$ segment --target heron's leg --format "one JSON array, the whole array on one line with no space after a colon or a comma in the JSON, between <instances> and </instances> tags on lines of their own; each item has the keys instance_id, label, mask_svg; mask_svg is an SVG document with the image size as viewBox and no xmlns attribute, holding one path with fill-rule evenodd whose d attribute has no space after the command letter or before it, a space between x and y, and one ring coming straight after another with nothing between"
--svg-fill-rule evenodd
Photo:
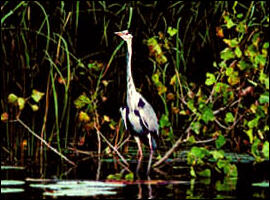
<instances>
[{"instance_id":1,"label":"heron's leg","mask_svg":"<svg viewBox=\"0 0 270 200\"><path fill-rule=\"evenodd\" d=\"M147 175L149 175L152 161L153 155L153 149L151 137L151 136L150 132L147 136L149 140L150 152L150 154L148 164L147 171Z\"/></svg>"},{"instance_id":2,"label":"heron's leg","mask_svg":"<svg viewBox=\"0 0 270 200\"><path fill-rule=\"evenodd\" d=\"M139 158L141 159L143 156L141 144L141 142L139 138L139 137L136 136L134 137L136 142L138 146Z\"/></svg>"}]
</instances>

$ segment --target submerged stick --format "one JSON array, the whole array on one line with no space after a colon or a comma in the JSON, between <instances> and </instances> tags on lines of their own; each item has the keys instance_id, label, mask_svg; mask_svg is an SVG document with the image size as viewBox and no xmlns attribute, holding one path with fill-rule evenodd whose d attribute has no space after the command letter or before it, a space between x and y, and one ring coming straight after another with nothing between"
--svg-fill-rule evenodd
<instances>
[{"instance_id":1,"label":"submerged stick","mask_svg":"<svg viewBox=\"0 0 270 200\"><path fill-rule=\"evenodd\" d=\"M22 121L21 121L18 117L16 121L18 122L25 128L33 135L37 138L43 143L50 149L60 156L62 158L72 165L75 166L77 166L74 162L70 160L65 156L58 151L47 143L47 141L42 138L34 132Z\"/></svg>"}]
</instances>

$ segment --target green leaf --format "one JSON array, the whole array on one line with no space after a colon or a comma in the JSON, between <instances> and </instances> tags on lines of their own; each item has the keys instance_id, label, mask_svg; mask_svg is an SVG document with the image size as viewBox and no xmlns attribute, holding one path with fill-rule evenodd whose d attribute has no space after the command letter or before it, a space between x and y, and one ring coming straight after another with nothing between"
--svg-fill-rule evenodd
<instances>
[{"instance_id":1,"label":"green leaf","mask_svg":"<svg viewBox=\"0 0 270 200\"><path fill-rule=\"evenodd\" d=\"M250 67L250 65L246 62L244 60L240 60L237 64L237 67L242 71Z\"/></svg>"},{"instance_id":2,"label":"green leaf","mask_svg":"<svg viewBox=\"0 0 270 200\"><path fill-rule=\"evenodd\" d=\"M249 141L252 145L253 141L253 129L251 128L248 130L244 130L244 132L248 135L249 139Z\"/></svg>"},{"instance_id":3,"label":"green leaf","mask_svg":"<svg viewBox=\"0 0 270 200\"><path fill-rule=\"evenodd\" d=\"M251 154L252 152L253 156L255 156L255 157L260 155L258 148L259 144L260 146L261 141L257 138L256 138L253 143L251 147Z\"/></svg>"},{"instance_id":4,"label":"green leaf","mask_svg":"<svg viewBox=\"0 0 270 200\"><path fill-rule=\"evenodd\" d=\"M217 139L215 141L216 148L220 149L226 142L226 138L222 135L219 135Z\"/></svg>"},{"instance_id":5,"label":"green leaf","mask_svg":"<svg viewBox=\"0 0 270 200\"><path fill-rule=\"evenodd\" d=\"M224 16L224 18L226 25L228 29L233 28L231 27L235 26L235 24L229 16L227 15L228 16Z\"/></svg>"},{"instance_id":6,"label":"green leaf","mask_svg":"<svg viewBox=\"0 0 270 200\"><path fill-rule=\"evenodd\" d=\"M238 176L238 173L237 168L235 164L231 164L229 163L225 165L223 169L224 173L225 174L227 175L225 176L236 177Z\"/></svg>"},{"instance_id":7,"label":"green leaf","mask_svg":"<svg viewBox=\"0 0 270 200\"><path fill-rule=\"evenodd\" d=\"M39 108L38 105L34 104L35 105L31 105L31 107L34 112L38 111Z\"/></svg>"},{"instance_id":8,"label":"green leaf","mask_svg":"<svg viewBox=\"0 0 270 200\"><path fill-rule=\"evenodd\" d=\"M208 86L213 85L216 81L215 75L211 73L207 72L206 74L207 80L206 78L205 84Z\"/></svg>"},{"instance_id":9,"label":"green leaf","mask_svg":"<svg viewBox=\"0 0 270 200\"><path fill-rule=\"evenodd\" d=\"M171 37L175 35L178 31L176 28L173 28L169 26L167 32Z\"/></svg>"},{"instance_id":10,"label":"green leaf","mask_svg":"<svg viewBox=\"0 0 270 200\"><path fill-rule=\"evenodd\" d=\"M163 114L162 115L159 121L160 125L161 128L168 127L170 127L171 124L167 115Z\"/></svg>"},{"instance_id":11,"label":"green leaf","mask_svg":"<svg viewBox=\"0 0 270 200\"><path fill-rule=\"evenodd\" d=\"M228 112L227 114L226 112L225 121L227 124L230 123L234 122L234 117L232 113L230 112Z\"/></svg>"},{"instance_id":12,"label":"green leaf","mask_svg":"<svg viewBox=\"0 0 270 200\"><path fill-rule=\"evenodd\" d=\"M129 181L133 181L134 179L134 175L131 171L130 173L125 175L125 180Z\"/></svg>"},{"instance_id":13,"label":"green leaf","mask_svg":"<svg viewBox=\"0 0 270 200\"><path fill-rule=\"evenodd\" d=\"M268 161L269 159L269 142L267 141L265 141L263 145L262 151L264 156Z\"/></svg>"},{"instance_id":14,"label":"green leaf","mask_svg":"<svg viewBox=\"0 0 270 200\"><path fill-rule=\"evenodd\" d=\"M240 19L241 17L242 19L243 15L244 14L240 13L239 14L238 13L236 17Z\"/></svg>"},{"instance_id":15,"label":"green leaf","mask_svg":"<svg viewBox=\"0 0 270 200\"><path fill-rule=\"evenodd\" d=\"M223 159L225 154L226 153L222 150L214 150L210 152L214 159L216 160Z\"/></svg>"},{"instance_id":16,"label":"green leaf","mask_svg":"<svg viewBox=\"0 0 270 200\"><path fill-rule=\"evenodd\" d=\"M233 48L237 46L239 42L238 41L235 37L234 39L223 39L223 40L229 47Z\"/></svg>"},{"instance_id":17,"label":"green leaf","mask_svg":"<svg viewBox=\"0 0 270 200\"><path fill-rule=\"evenodd\" d=\"M265 92L265 93L260 95L259 100L259 101L261 104L268 103L269 103L269 92Z\"/></svg>"},{"instance_id":18,"label":"green leaf","mask_svg":"<svg viewBox=\"0 0 270 200\"><path fill-rule=\"evenodd\" d=\"M76 108L79 109L80 109L86 105L91 104L91 100L84 94L83 94L79 96L74 102Z\"/></svg>"},{"instance_id":19,"label":"green leaf","mask_svg":"<svg viewBox=\"0 0 270 200\"><path fill-rule=\"evenodd\" d=\"M202 177L211 177L211 170L210 169L206 169L200 172L197 172L198 175Z\"/></svg>"},{"instance_id":20,"label":"green leaf","mask_svg":"<svg viewBox=\"0 0 270 200\"><path fill-rule=\"evenodd\" d=\"M31 97L37 104L39 102L44 95L44 93L42 92L37 91L39 90L34 89L33 88Z\"/></svg>"},{"instance_id":21,"label":"green leaf","mask_svg":"<svg viewBox=\"0 0 270 200\"><path fill-rule=\"evenodd\" d=\"M258 122L260 118L260 116L258 116L252 120L251 119L248 123L248 127L251 129L258 126Z\"/></svg>"},{"instance_id":22,"label":"green leaf","mask_svg":"<svg viewBox=\"0 0 270 200\"><path fill-rule=\"evenodd\" d=\"M24 109L25 103L25 99L21 97L19 97L17 101L18 101L19 109L22 110Z\"/></svg>"},{"instance_id":23,"label":"green leaf","mask_svg":"<svg viewBox=\"0 0 270 200\"><path fill-rule=\"evenodd\" d=\"M235 51L234 51L237 57L240 58L242 56L242 52L239 47L236 47Z\"/></svg>"},{"instance_id":24,"label":"green leaf","mask_svg":"<svg viewBox=\"0 0 270 200\"><path fill-rule=\"evenodd\" d=\"M200 128L201 126L200 122L196 121L197 122L192 122L191 125L191 129L197 134L201 133L200 132Z\"/></svg>"},{"instance_id":25,"label":"green leaf","mask_svg":"<svg viewBox=\"0 0 270 200\"><path fill-rule=\"evenodd\" d=\"M257 56L256 54L255 60L255 64L259 64L263 66L265 66L266 62L266 56L265 58L262 54L258 54Z\"/></svg>"},{"instance_id":26,"label":"green leaf","mask_svg":"<svg viewBox=\"0 0 270 200\"><path fill-rule=\"evenodd\" d=\"M252 183L252 186L258 187L262 187L269 188L269 180L268 182L266 181L262 181L264 182L256 183Z\"/></svg>"},{"instance_id":27,"label":"green leaf","mask_svg":"<svg viewBox=\"0 0 270 200\"><path fill-rule=\"evenodd\" d=\"M212 109L208 108L210 107L205 107L205 109L203 111L202 115L202 119L207 125L209 121L214 121L215 118L213 113Z\"/></svg>"},{"instance_id":28,"label":"green leaf","mask_svg":"<svg viewBox=\"0 0 270 200\"><path fill-rule=\"evenodd\" d=\"M12 104L17 102L18 97L14 94L12 92L10 95L9 93L8 99L8 103L12 103Z\"/></svg>"},{"instance_id":29,"label":"green leaf","mask_svg":"<svg viewBox=\"0 0 270 200\"><path fill-rule=\"evenodd\" d=\"M196 177L196 175L195 171L193 167L190 167L190 174L192 177Z\"/></svg>"},{"instance_id":30,"label":"green leaf","mask_svg":"<svg viewBox=\"0 0 270 200\"><path fill-rule=\"evenodd\" d=\"M269 42L265 42L263 45L264 50L265 49L269 48Z\"/></svg>"},{"instance_id":31,"label":"green leaf","mask_svg":"<svg viewBox=\"0 0 270 200\"><path fill-rule=\"evenodd\" d=\"M235 58L235 55L233 51L229 48L225 48L222 52L221 50L220 57L221 55L221 59L226 60L224 61L229 60Z\"/></svg>"}]
</instances>

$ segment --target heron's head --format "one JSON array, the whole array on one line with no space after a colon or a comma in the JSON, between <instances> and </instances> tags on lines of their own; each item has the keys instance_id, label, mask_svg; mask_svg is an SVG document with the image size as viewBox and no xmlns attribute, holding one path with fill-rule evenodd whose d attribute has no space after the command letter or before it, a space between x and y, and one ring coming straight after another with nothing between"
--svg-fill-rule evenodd
<instances>
[{"instance_id":1,"label":"heron's head","mask_svg":"<svg viewBox=\"0 0 270 200\"><path fill-rule=\"evenodd\" d=\"M131 40L133 36L127 31L129 30L123 30L125 31L115 32L116 35L120 36L123 40L128 41L130 41Z\"/></svg>"}]
</instances>

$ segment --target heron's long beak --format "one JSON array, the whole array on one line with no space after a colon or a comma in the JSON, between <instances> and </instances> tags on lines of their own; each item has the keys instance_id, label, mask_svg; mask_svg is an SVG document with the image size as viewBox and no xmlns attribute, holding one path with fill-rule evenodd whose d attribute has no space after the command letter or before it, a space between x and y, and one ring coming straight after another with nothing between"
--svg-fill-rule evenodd
<instances>
[{"instance_id":1,"label":"heron's long beak","mask_svg":"<svg viewBox=\"0 0 270 200\"><path fill-rule=\"evenodd\" d=\"M121 36L126 35L128 34L128 30L123 30L125 31L115 32L114 31L115 34L121 37Z\"/></svg>"}]
</instances>

